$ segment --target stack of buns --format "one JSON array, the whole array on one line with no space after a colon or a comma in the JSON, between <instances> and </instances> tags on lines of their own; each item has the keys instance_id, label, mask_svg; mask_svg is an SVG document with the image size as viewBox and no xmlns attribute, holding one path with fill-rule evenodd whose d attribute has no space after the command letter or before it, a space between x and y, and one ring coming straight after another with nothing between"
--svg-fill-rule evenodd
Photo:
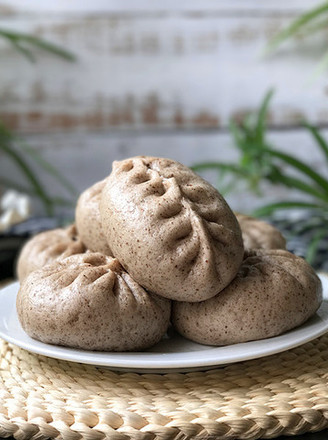
<instances>
[{"instance_id":1,"label":"stack of buns","mask_svg":"<svg viewBox=\"0 0 328 440\"><path fill-rule=\"evenodd\" d=\"M217 190L187 167L173 160L146 156L138 156L114 163L111 174L82 193L76 206L75 225L42 233L28 241L19 257L17 271L21 285L17 299L17 311L23 329L32 337L47 343L90 350L113 351L133 351L146 349L157 343L165 334L171 322L180 334L196 342L211 345L224 345L276 336L301 324L316 312L322 300L322 289L320 281L313 269L301 258L286 251L286 242L279 231L265 222L232 211Z\"/></svg>"}]
</instances>

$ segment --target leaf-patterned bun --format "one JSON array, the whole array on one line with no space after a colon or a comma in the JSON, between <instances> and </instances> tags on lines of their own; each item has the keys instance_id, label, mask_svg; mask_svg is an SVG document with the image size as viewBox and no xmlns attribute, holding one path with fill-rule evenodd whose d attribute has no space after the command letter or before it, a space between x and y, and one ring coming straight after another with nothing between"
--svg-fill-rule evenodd
<instances>
[{"instance_id":1,"label":"leaf-patterned bun","mask_svg":"<svg viewBox=\"0 0 328 440\"><path fill-rule=\"evenodd\" d=\"M72 225L66 228L59 228L40 233L31 238L23 247L18 259L16 271L19 281L22 282L26 276L33 271L40 268L49 263L57 259L84 252L85 251L85 247L78 235L75 225Z\"/></svg>"},{"instance_id":2,"label":"leaf-patterned bun","mask_svg":"<svg viewBox=\"0 0 328 440\"><path fill-rule=\"evenodd\" d=\"M103 233L101 223L99 206L102 190L105 184L105 180L96 183L84 191L80 196L77 203L75 214L76 226L80 237L84 244L86 245L87 249L96 252L100 252L106 255L112 256L111 250Z\"/></svg>"},{"instance_id":3,"label":"leaf-patterned bun","mask_svg":"<svg viewBox=\"0 0 328 440\"><path fill-rule=\"evenodd\" d=\"M22 284L17 297L17 310L22 327L31 337L46 343L91 350L112 351L128 351L145 349L157 343L165 333L169 324L171 306L170 301L147 292L124 271L117 259L100 254L87 252L83 254L75 255L52 263L39 270L32 272Z\"/></svg>"},{"instance_id":4,"label":"leaf-patterned bun","mask_svg":"<svg viewBox=\"0 0 328 440\"><path fill-rule=\"evenodd\" d=\"M305 260L292 254L285 250L254 250L246 253L246 257L235 279L218 295L206 301L195 304L183 302L176 302L173 306L173 315L172 320L177 331L187 338L199 343L211 345L226 345L272 337L280 334L302 324L317 311L322 301L322 288L320 280L312 268Z\"/></svg>"},{"instance_id":5,"label":"leaf-patterned bun","mask_svg":"<svg viewBox=\"0 0 328 440\"><path fill-rule=\"evenodd\" d=\"M141 156L113 163L113 170L103 190L100 208L103 231L115 256L136 281L149 290L170 299L195 302L205 300L219 293L235 276L243 259L243 245L240 228L235 216L221 195L208 183L184 165L169 159Z\"/></svg>"},{"instance_id":6,"label":"leaf-patterned bun","mask_svg":"<svg viewBox=\"0 0 328 440\"><path fill-rule=\"evenodd\" d=\"M241 230L244 243L244 247L248 249L286 249L286 240L278 229L264 221L255 218L250 216L238 213L235 213L237 219L240 225Z\"/></svg>"}]
</instances>

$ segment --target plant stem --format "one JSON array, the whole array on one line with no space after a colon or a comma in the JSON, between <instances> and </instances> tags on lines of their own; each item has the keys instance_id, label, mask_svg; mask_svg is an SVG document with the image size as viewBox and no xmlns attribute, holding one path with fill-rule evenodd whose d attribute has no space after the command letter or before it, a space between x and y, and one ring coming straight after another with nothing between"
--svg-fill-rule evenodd
<instances>
[{"instance_id":1,"label":"plant stem","mask_svg":"<svg viewBox=\"0 0 328 440\"><path fill-rule=\"evenodd\" d=\"M29 34L0 29L0 36L8 40L17 49L31 61L35 61L34 57L30 51L30 50L23 46L24 43L32 47L41 49L51 54L59 57L68 61L75 61L76 59L74 54L54 44Z\"/></svg>"},{"instance_id":2,"label":"plant stem","mask_svg":"<svg viewBox=\"0 0 328 440\"><path fill-rule=\"evenodd\" d=\"M53 215L53 204L51 200L43 189L41 184L35 176L33 172L28 165L24 160L15 150L4 143L0 143L0 149L5 152L8 156L12 158L15 163L21 170L33 187L36 194L40 198L44 205L46 211L48 215Z\"/></svg>"}]
</instances>

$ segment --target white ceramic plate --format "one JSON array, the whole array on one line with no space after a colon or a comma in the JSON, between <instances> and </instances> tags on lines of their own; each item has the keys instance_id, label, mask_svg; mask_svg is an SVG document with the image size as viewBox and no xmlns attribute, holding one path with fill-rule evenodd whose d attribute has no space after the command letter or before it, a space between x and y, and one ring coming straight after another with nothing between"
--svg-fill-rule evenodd
<instances>
[{"instance_id":1,"label":"white ceramic plate","mask_svg":"<svg viewBox=\"0 0 328 440\"><path fill-rule=\"evenodd\" d=\"M19 285L18 283L14 283L0 290L0 336L7 341L31 352L63 360L108 367L117 370L140 372L155 372L159 373L168 372L202 370L251 359L258 358L277 353L296 347L316 338L328 331L328 276L320 275L323 286L324 300L318 312L309 320L305 324L278 337L221 347L206 346L189 341L172 331L158 344L145 352L129 352L115 353L86 351L45 344L31 338L23 331L18 320L15 303Z\"/></svg>"}]
</instances>

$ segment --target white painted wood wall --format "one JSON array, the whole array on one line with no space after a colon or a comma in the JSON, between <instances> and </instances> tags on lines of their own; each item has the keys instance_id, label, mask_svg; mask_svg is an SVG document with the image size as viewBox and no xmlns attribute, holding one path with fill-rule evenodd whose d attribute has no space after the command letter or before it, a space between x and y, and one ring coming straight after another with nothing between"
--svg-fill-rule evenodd
<instances>
[{"instance_id":1,"label":"white painted wood wall","mask_svg":"<svg viewBox=\"0 0 328 440\"><path fill-rule=\"evenodd\" d=\"M183 0L179 1L139 0L112 1L96 0L89 2L59 0L48 2L40 0L0 0L0 27L31 33L66 47L77 55L76 63L68 63L37 51L37 64L30 64L1 39L0 44L0 117L70 177L80 191L108 174L112 160L138 154L153 154L176 158L188 165L204 160L231 160L237 157L227 130L230 118L241 118L245 112L257 108L265 92L273 86L276 90L270 113L271 140L280 148L297 153L319 170L321 161L311 140L300 126L300 121L305 118L324 127L328 127L328 92L327 75L311 80L315 65L327 44L319 34L310 39L287 44L273 56L264 59L262 52L269 38L301 12L319 3L312 0L266 0ZM264 202L249 195L234 194L229 199L235 209L246 210ZM0 156L0 174L11 177L15 170L6 158ZM60 195L62 190L45 175L40 174L49 190ZM266 195L270 199L282 195L275 190Z\"/></svg>"}]
</instances>

